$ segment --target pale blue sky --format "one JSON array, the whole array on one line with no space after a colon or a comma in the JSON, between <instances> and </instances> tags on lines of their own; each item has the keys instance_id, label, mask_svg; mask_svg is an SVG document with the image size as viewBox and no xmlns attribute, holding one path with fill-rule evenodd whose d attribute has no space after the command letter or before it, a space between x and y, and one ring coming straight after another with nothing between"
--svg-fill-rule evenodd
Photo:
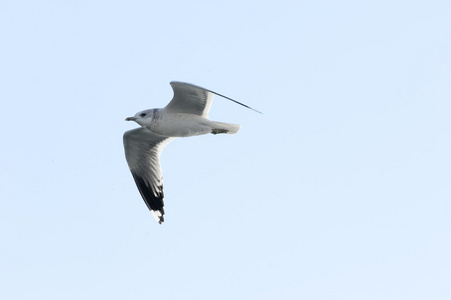
<instances>
[{"instance_id":1,"label":"pale blue sky","mask_svg":"<svg viewBox=\"0 0 451 300\"><path fill-rule=\"evenodd\" d=\"M290 299L451 299L451 85L451 5L446 1L4 1L0 1L1 156L0 161L0 299ZM187 81L216 91L263 111L263 116L215 96L210 115L213 120L242 124L242 130L235 136L206 136L174 140L161 156L165 182L166 223L159 225L151 215L140 196L124 159L122 133L138 126L123 119L142 109L165 106L172 96L170 80Z\"/></svg>"}]
</instances>

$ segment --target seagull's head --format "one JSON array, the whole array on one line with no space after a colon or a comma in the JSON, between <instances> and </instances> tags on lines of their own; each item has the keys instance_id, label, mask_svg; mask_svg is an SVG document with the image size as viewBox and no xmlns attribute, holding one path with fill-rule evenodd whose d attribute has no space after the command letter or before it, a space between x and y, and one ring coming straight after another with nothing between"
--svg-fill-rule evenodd
<instances>
[{"instance_id":1,"label":"seagull's head","mask_svg":"<svg viewBox=\"0 0 451 300\"><path fill-rule=\"evenodd\" d=\"M152 121L154 113L153 109L149 109L147 110L141 111L137 113L132 117L129 117L124 120L126 121L134 121L140 125L143 126L149 126Z\"/></svg>"}]
</instances>

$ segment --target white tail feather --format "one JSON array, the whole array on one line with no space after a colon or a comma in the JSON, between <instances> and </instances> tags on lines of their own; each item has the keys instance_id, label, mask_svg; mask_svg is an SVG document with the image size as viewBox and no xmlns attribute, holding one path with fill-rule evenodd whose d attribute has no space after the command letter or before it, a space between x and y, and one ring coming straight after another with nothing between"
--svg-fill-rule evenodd
<instances>
[{"instance_id":1,"label":"white tail feather","mask_svg":"<svg viewBox=\"0 0 451 300\"><path fill-rule=\"evenodd\" d=\"M234 124L218 122L214 122L213 121L215 129L223 130L227 131L222 133L232 134L236 134L239 131L241 126L238 124Z\"/></svg>"}]
</instances>

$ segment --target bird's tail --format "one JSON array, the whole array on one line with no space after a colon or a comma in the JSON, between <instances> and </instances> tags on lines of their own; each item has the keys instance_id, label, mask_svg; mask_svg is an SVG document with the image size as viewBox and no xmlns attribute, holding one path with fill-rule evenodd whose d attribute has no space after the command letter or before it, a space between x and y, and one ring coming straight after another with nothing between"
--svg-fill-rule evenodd
<instances>
[{"instance_id":1,"label":"bird's tail","mask_svg":"<svg viewBox=\"0 0 451 300\"><path fill-rule=\"evenodd\" d=\"M231 134L235 134L239 131L241 126L237 124L224 123L220 122L213 122L213 124L214 128L213 128L211 133L216 134L222 133Z\"/></svg>"}]
</instances>

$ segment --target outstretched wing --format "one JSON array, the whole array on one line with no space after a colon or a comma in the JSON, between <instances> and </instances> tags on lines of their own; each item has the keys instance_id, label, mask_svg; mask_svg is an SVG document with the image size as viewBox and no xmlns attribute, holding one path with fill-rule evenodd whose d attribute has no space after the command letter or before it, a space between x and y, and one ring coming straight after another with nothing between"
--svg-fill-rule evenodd
<instances>
[{"instance_id":1,"label":"outstretched wing","mask_svg":"<svg viewBox=\"0 0 451 300\"><path fill-rule=\"evenodd\" d=\"M174 81L170 82L170 83L174 91L174 95L172 100L170 102L165 108L167 110L176 113L189 113L203 116L208 118L208 113L212 103L213 93L238 104L255 111L259 113L262 113L244 104L223 95L207 89L191 84L182 82Z\"/></svg>"},{"instance_id":2,"label":"outstretched wing","mask_svg":"<svg viewBox=\"0 0 451 300\"><path fill-rule=\"evenodd\" d=\"M207 117L210 108L212 103L213 95L211 92L201 87L187 83L181 82L172 81L170 83L173 89L174 93L173 99L171 101L166 107L165 109L175 113L187 113L199 115Z\"/></svg>"},{"instance_id":3,"label":"outstretched wing","mask_svg":"<svg viewBox=\"0 0 451 300\"><path fill-rule=\"evenodd\" d=\"M164 199L162 172L159 160L159 157L162 150L173 138L166 137L157 135L144 128L139 128L125 132L123 137L125 153L127 162L140 193L150 211L160 224L164 221L164 206L163 197Z\"/></svg>"}]
</instances>

